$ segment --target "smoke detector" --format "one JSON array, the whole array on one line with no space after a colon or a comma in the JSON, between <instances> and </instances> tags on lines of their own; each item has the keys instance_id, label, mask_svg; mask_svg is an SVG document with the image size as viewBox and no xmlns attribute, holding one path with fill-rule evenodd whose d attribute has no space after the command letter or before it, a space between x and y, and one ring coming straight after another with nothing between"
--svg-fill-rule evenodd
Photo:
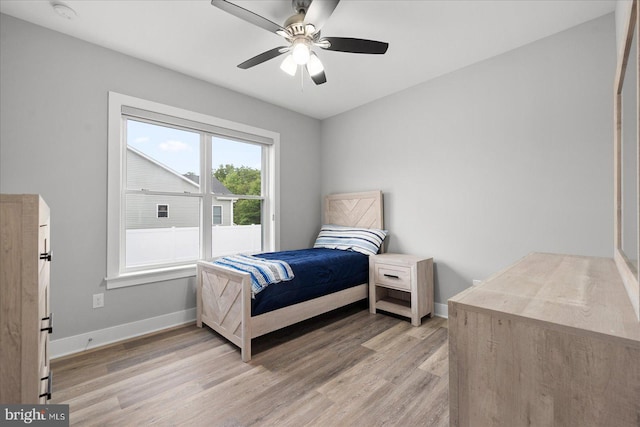
<instances>
[{"instance_id":1,"label":"smoke detector","mask_svg":"<svg viewBox=\"0 0 640 427\"><path fill-rule=\"evenodd\" d=\"M55 12L60 16L66 19L70 20L76 17L77 13L70 7L65 4L61 3L52 3L52 6Z\"/></svg>"}]
</instances>

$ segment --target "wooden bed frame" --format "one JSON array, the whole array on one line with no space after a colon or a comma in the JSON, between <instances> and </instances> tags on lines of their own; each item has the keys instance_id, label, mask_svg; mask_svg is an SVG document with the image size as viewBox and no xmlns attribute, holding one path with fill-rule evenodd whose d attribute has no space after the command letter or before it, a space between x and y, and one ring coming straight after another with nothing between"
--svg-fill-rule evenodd
<instances>
[{"instance_id":1,"label":"wooden bed frame","mask_svg":"<svg viewBox=\"0 0 640 427\"><path fill-rule=\"evenodd\" d=\"M210 262L200 261L197 266L197 326L201 328L205 324L226 338L241 349L241 357L244 362L251 361L251 339L299 322L366 298L368 294L368 284L364 283L344 290L252 317L251 312L251 283L250 274L215 265ZM324 223L367 228L383 229L383 203L381 190L368 192L329 195L325 197L324 212Z\"/></svg>"}]
</instances>

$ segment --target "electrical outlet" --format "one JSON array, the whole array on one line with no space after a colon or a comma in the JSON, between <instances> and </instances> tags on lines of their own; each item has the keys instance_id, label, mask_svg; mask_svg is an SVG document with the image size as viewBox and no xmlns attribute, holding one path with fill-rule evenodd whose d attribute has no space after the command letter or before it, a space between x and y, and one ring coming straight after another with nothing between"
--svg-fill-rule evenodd
<instances>
[{"instance_id":1,"label":"electrical outlet","mask_svg":"<svg viewBox=\"0 0 640 427\"><path fill-rule=\"evenodd\" d=\"M472 282L473 286L477 286L481 284L483 282L480 280L473 280Z\"/></svg>"},{"instance_id":2,"label":"electrical outlet","mask_svg":"<svg viewBox=\"0 0 640 427\"><path fill-rule=\"evenodd\" d=\"M98 293L100 294L94 294L93 297L93 308L99 308L104 307L104 294L102 293Z\"/></svg>"}]
</instances>

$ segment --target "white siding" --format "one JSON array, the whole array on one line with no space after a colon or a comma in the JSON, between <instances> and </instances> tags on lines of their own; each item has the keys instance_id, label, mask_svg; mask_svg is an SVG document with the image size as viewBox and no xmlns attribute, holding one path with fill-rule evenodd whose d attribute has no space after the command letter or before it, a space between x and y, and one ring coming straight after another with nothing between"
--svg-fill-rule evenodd
<instances>
[{"instance_id":1,"label":"white siding","mask_svg":"<svg viewBox=\"0 0 640 427\"><path fill-rule=\"evenodd\" d=\"M126 196L126 229L135 229L164 228L173 227L198 227L200 222L199 197L192 197L131 194ZM195 193L199 191L199 186L178 174L161 166L131 150L127 150L127 188L135 190L144 189L182 193L187 192ZM224 201L216 200L214 204L223 206L223 225L230 225L230 201ZM157 204L169 204L169 218L157 218ZM211 209L207 209L206 213L211 214Z\"/></svg>"}]
</instances>

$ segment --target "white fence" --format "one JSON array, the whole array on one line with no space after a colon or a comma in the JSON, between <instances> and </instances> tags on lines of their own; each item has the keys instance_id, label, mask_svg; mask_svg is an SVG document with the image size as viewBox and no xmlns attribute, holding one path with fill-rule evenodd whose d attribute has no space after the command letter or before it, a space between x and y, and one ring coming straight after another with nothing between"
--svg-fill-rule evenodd
<instances>
[{"instance_id":1,"label":"white fence","mask_svg":"<svg viewBox=\"0 0 640 427\"><path fill-rule=\"evenodd\" d=\"M169 228L145 229L136 229L126 230L126 263L127 267L195 260L199 259L199 250L200 242L199 229L195 227L173 227ZM255 253L261 250L262 233L261 225L248 225L244 226L212 226L212 256L216 257L238 253Z\"/></svg>"}]
</instances>

